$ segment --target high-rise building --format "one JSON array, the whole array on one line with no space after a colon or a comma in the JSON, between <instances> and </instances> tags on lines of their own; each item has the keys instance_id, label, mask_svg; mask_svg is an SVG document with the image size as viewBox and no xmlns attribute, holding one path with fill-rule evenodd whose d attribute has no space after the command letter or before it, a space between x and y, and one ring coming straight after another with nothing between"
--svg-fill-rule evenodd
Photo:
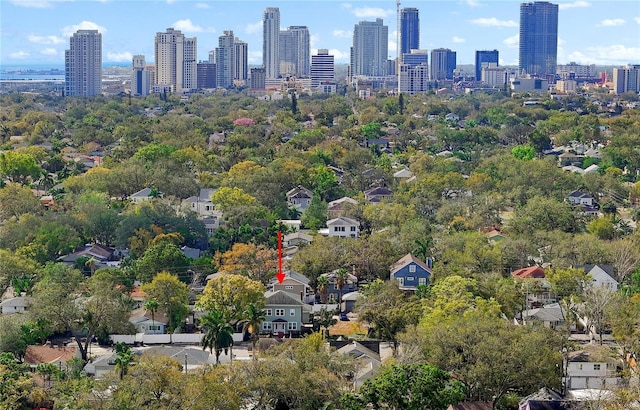
<instances>
[{"instance_id":1,"label":"high-rise building","mask_svg":"<svg viewBox=\"0 0 640 410\"><path fill-rule=\"evenodd\" d=\"M180 30L176 30L172 28L168 28L165 33L157 32L155 39L155 74L156 76L154 88L156 91L169 89L173 92L180 92L192 90L197 88L197 42L196 38L188 38L183 35Z\"/></svg>"},{"instance_id":2,"label":"high-rise building","mask_svg":"<svg viewBox=\"0 0 640 410\"><path fill-rule=\"evenodd\" d=\"M235 37L234 44L235 51L234 60L234 81L244 85L248 79L249 68L248 61L248 44L245 42Z\"/></svg>"},{"instance_id":3,"label":"high-rise building","mask_svg":"<svg viewBox=\"0 0 640 410\"><path fill-rule=\"evenodd\" d=\"M219 44L214 53L217 70L217 86L226 88L234 86L236 82L244 84L248 77L248 50L247 43L242 41L235 37L233 31L229 30L225 30L219 38Z\"/></svg>"},{"instance_id":4,"label":"high-rise building","mask_svg":"<svg viewBox=\"0 0 640 410\"><path fill-rule=\"evenodd\" d=\"M101 89L102 73L101 69L102 63L102 41L101 34L96 30L79 30L70 37L70 48L65 51L65 95L70 96L93 96L101 94Z\"/></svg>"},{"instance_id":5,"label":"high-rise building","mask_svg":"<svg viewBox=\"0 0 640 410\"><path fill-rule=\"evenodd\" d=\"M400 71L399 80L400 83L398 92L410 94L423 93L429 91L432 87L432 83L429 79L429 66L425 63L420 64L413 66L404 63L399 66Z\"/></svg>"},{"instance_id":6,"label":"high-rise building","mask_svg":"<svg viewBox=\"0 0 640 410\"><path fill-rule=\"evenodd\" d=\"M401 11L400 21L401 47L401 55L412 52L411 50L420 48L419 39L420 28L419 27L419 12L417 8L403 8Z\"/></svg>"},{"instance_id":7,"label":"high-rise building","mask_svg":"<svg viewBox=\"0 0 640 410\"><path fill-rule=\"evenodd\" d=\"M322 83L327 82L335 83L335 69L334 56L329 54L328 49L319 49L316 55L311 56L311 85L314 90Z\"/></svg>"},{"instance_id":8,"label":"high-rise building","mask_svg":"<svg viewBox=\"0 0 640 410\"><path fill-rule=\"evenodd\" d=\"M401 63L413 67L417 66L421 64L428 64L428 50L413 49L408 53L403 53Z\"/></svg>"},{"instance_id":9,"label":"high-rise building","mask_svg":"<svg viewBox=\"0 0 640 410\"><path fill-rule=\"evenodd\" d=\"M264 67L255 67L250 69L250 89L265 89L266 85L265 83L266 77L266 71Z\"/></svg>"},{"instance_id":10,"label":"high-rise building","mask_svg":"<svg viewBox=\"0 0 640 410\"><path fill-rule=\"evenodd\" d=\"M213 89L217 88L217 71L215 63L211 63L207 61L208 62L201 62L197 64L197 89Z\"/></svg>"},{"instance_id":11,"label":"high-rise building","mask_svg":"<svg viewBox=\"0 0 640 410\"><path fill-rule=\"evenodd\" d=\"M147 96L150 91L151 81L150 72L147 68L145 57L144 55L134 55L132 61L131 91L131 95Z\"/></svg>"},{"instance_id":12,"label":"high-rise building","mask_svg":"<svg viewBox=\"0 0 640 410\"><path fill-rule=\"evenodd\" d=\"M362 21L355 25L353 35L353 45L351 49L351 76L386 76L388 72L388 27L384 25L382 18L377 18L375 22Z\"/></svg>"},{"instance_id":13,"label":"high-rise building","mask_svg":"<svg viewBox=\"0 0 640 410\"><path fill-rule=\"evenodd\" d=\"M279 38L279 71L281 75L293 75L297 77L309 77L310 73L310 39L308 27L304 26L291 26L286 30L280 31Z\"/></svg>"},{"instance_id":14,"label":"high-rise building","mask_svg":"<svg viewBox=\"0 0 640 410\"><path fill-rule=\"evenodd\" d=\"M495 64L497 67L499 63L499 54L498 50L476 50L475 55L475 77L476 81L480 81L482 77L482 67L490 67L490 64Z\"/></svg>"},{"instance_id":15,"label":"high-rise building","mask_svg":"<svg viewBox=\"0 0 640 410\"><path fill-rule=\"evenodd\" d=\"M440 48L431 50L431 62L430 69L431 67L430 80L449 80L453 79L453 73L456 67L456 52L449 49Z\"/></svg>"},{"instance_id":16,"label":"high-rise building","mask_svg":"<svg viewBox=\"0 0 640 410\"><path fill-rule=\"evenodd\" d=\"M532 2L520 4L519 56L519 69L532 76L547 77L553 78L556 73L558 36L558 5L547 2Z\"/></svg>"},{"instance_id":17,"label":"high-rise building","mask_svg":"<svg viewBox=\"0 0 640 410\"><path fill-rule=\"evenodd\" d=\"M280 31L280 15L279 8L273 7L268 7L263 14L263 65L265 68L266 77L271 79L279 77L279 70L280 62L279 53L280 49L279 45Z\"/></svg>"},{"instance_id":18,"label":"high-rise building","mask_svg":"<svg viewBox=\"0 0 640 410\"><path fill-rule=\"evenodd\" d=\"M616 94L621 94L629 91L636 92L640 92L640 65L628 65L627 67L613 68L613 74L614 90Z\"/></svg>"}]
</instances>

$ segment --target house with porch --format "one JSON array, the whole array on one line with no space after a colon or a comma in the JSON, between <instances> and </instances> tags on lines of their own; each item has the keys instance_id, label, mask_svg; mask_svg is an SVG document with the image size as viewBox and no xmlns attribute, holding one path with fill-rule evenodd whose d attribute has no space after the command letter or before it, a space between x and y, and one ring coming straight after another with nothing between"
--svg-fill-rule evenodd
<instances>
[{"instance_id":1,"label":"house with porch","mask_svg":"<svg viewBox=\"0 0 640 410\"><path fill-rule=\"evenodd\" d=\"M265 294L265 305L264 309L265 314L265 318L261 325L261 334L272 334L280 337L289 336L297 336L301 334L304 325L311 323L311 306L303 302L293 294L280 290L275 291L267 291Z\"/></svg>"},{"instance_id":2,"label":"house with porch","mask_svg":"<svg viewBox=\"0 0 640 410\"><path fill-rule=\"evenodd\" d=\"M419 286L429 284L432 273L431 272L431 266L416 257L409 252L390 267L390 279L396 281L400 290L411 292L415 292Z\"/></svg>"},{"instance_id":3,"label":"house with porch","mask_svg":"<svg viewBox=\"0 0 640 410\"><path fill-rule=\"evenodd\" d=\"M129 320L135 327L136 333L149 334L164 334L167 326L167 319L164 310L159 309L154 312L152 312L143 308L139 308L132 311Z\"/></svg>"}]
</instances>

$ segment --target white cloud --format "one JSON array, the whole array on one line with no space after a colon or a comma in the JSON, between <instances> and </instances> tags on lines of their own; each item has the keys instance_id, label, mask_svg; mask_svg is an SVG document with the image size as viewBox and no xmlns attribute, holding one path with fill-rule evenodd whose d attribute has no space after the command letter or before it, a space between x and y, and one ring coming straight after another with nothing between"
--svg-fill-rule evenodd
<instances>
[{"instance_id":1,"label":"white cloud","mask_svg":"<svg viewBox=\"0 0 640 410\"><path fill-rule=\"evenodd\" d=\"M25 58L29 56L29 53L23 51L19 51L17 52L12 53L8 56L13 59L21 59Z\"/></svg>"},{"instance_id":2,"label":"white cloud","mask_svg":"<svg viewBox=\"0 0 640 410\"><path fill-rule=\"evenodd\" d=\"M473 24L488 27L518 27L519 25L518 23L512 20L499 20L494 17L489 18L478 18L471 21Z\"/></svg>"},{"instance_id":3,"label":"white cloud","mask_svg":"<svg viewBox=\"0 0 640 410\"><path fill-rule=\"evenodd\" d=\"M70 37L79 30L97 30L102 34L106 33L107 29L105 27L101 26L96 23L89 21L82 21L81 23L74 25L62 27L61 31L65 37Z\"/></svg>"},{"instance_id":4,"label":"white cloud","mask_svg":"<svg viewBox=\"0 0 640 410\"><path fill-rule=\"evenodd\" d=\"M640 55L640 47L628 47L624 45L617 45L602 46L596 46L588 47L582 51L576 51L568 54L568 60L584 64L613 65L617 65L626 64L630 62L637 61L638 55Z\"/></svg>"},{"instance_id":5,"label":"white cloud","mask_svg":"<svg viewBox=\"0 0 640 410\"><path fill-rule=\"evenodd\" d=\"M351 9L352 7L353 6L349 3L343 3L342 2L341 7L347 9Z\"/></svg>"},{"instance_id":6,"label":"white cloud","mask_svg":"<svg viewBox=\"0 0 640 410\"><path fill-rule=\"evenodd\" d=\"M514 35L503 40L503 44L504 44L508 47L512 48L515 47L519 47L519 34Z\"/></svg>"},{"instance_id":7,"label":"white cloud","mask_svg":"<svg viewBox=\"0 0 640 410\"><path fill-rule=\"evenodd\" d=\"M54 48L46 48L42 50L39 53L43 55L54 56L58 54L57 50Z\"/></svg>"},{"instance_id":8,"label":"white cloud","mask_svg":"<svg viewBox=\"0 0 640 410\"><path fill-rule=\"evenodd\" d=\"M50 45L59 44L63 44L66 42L61 38L53 35L45 36L40 36L32 34L31 34L27 37L30 42L38 44Z\"/></svg>"},{"instance_id":9,"label":"white cloud","mask_svg":"<svg viewBox=\"0 0 640 410\"><path fill-rule=\"evenodd\" d=\"M320 38L318 35L314 34L310 34L309 38L310 44L310 48L317 48L316 45L318 42Z\"/></svg>"},{"instance_id":10,"label":"white cloud","mask_svg":"<svg viewBox=\"0 0 640 410\"><path fill-rule=\"evenodd\" d=\"M466 3L468 6L472 7L476 7L480 6L480 2L479 4L478 0L467 0Z\"/></svg>"},{"instance_id":11,"label":"white cloud","mask_svg":"<svg viewBox=\"0 0 640 410\"><path fill-rule=\"evenodd\" d=\"M626 21L623 19L606 19L601 21L598 25L598 26L605 27L611 27L618 26L626 24Z\"/></svg>"},{"instance_id":12,"label":"white cloud","mask_svg":"<svg viewBox=\"0 0 640 410\"><path fill-rule=\"evenodd\" d=\"M257 21L259 22L248 24L245 28L245 32L248 34L256 34L261 32L262 30L263 25L262 21Z\"/></svg>"},{"instance_id":13,"label":"white cloud","mask_svg":"<svg viewBox=\"0 0 640 410\"><path fill-rule=\"evenodd\" d=\"M131 62L133 57L132 53L127 51L128 52L108 52L107 55L107 61L110 62Z\"/></svg>"},{"instance_id":14,"label":"white cloud","mask_svg":"<svg viewBox=\"0 0 640 410\"><path fill-rule=\"evenodd\" d=\"M176 0L166 0L167 4L171 5L172 4L176 2Z\"/></svg>"},{"instance_id":15,"label":"white cloud","mask_svg":"<svg viewBox=\"0 0 640 410\"><path fill-rule=\"evenodd\" d=\"M64 1L69 1L67 0L9 0L12 4L23 7L36 8L48 8L53 7L54 3Z\"/></svg>"},{"instance_id":16,"label":"white cloud","mask_svg":"<svg viewBox=\"0 0 640 410\"><path fill-rule=\"evenodd\" d=\"M335 61L340 62L348 62L350 59L350 53L348 52L343 52L337 49L329 49L329 54L334 56Z\"/></svg>"},{"instance_id":17,"label":"white cloud","mask_svg":"<svg viewBox=\"0 0 640 410\"><path fill-rule=\"evenodd\" d=\"M378 8L372 7L364 7L362 8L356 8L352 10L354 15L359 18L383 18L395 15L396 11L389 9Z\"/></svg>"},{"instance_id":18,"label":"white cloud","mask_svg":"<svg viewBox=\"0 0 640 410\"><path fill-rule=\"evenodd\" d=\"M561 3L559 4L559 8L560 10L564 10L572 8L581 8L590 7L591 5L592 4L586 1L579 0L571 3Z\"/></svg>"},{"instance_id":19,"label":"white cloud","mask_svg":"<svg viewBox=\"0 0 640 410\"><path fill-rule=\"evenodd\" d=\"M636 23L640 24L640 17L635 17L634 19Z\"/></svg>"},{"instance_id":20,"label":"white cloud","mask_svg":"<svg viewBox=\"0 0 640 410\"><path fill-rule=\"evenodd\" d=\"M195 33L208 32L212 33L215 32L215 29L211 28L206 29L198 25L193 23L190 19L182 19L175 22L171 27L177 30L187 33Z\"/></svg>"},{"instance_id":21,"label":"white cloud","mask_svg":"<svg viewBox=\"0 0 640 410\"><path fill-rule=\"evenodd\" d=\"M466 40L463 38L457 36L453 36L452 38L452 42L455 43L464 43Z\"/></svg>"},{"instance_id":22,"label":"white cloud","mask_svg":"<svg viewBox=\"0 0 640 410\"><path fill-rule=\"evenodd\" d=\"M204 3L196 3L195 8L200 9L207 9L211 7L208 4Z\"/></svg>"},{"instance_id":23,"label":"white cloud","mask_svg":"<svg viewBox=\"0 0 640 410\"><path fill-rule=\"evenodd\" d=\"M347 30L335 29L332 33L334 37L345 38L351 38L353 34L352 32Z\"/></svg>"}]
</instances>

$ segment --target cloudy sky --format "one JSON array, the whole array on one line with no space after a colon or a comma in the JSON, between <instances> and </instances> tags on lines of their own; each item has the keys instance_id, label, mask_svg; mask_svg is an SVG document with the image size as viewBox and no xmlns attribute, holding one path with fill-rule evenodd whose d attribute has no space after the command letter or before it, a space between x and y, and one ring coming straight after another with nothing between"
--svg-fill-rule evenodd
<instances>
[{"instance_id":1,"label":"cloudy sky","mask_svg":"<svg viewBox=\"0 0 640 410\"><path fill-rule=\"evenodd\" d=\"M198 38L198 60L207 60L209 51L217 46L218 38L224 30L233 30L236 37L248 43L250 64L262 64L262 13L266 7L280 7L282 29L294 25L307 25L310 31L312 52L319 48L328 48L339 63L348 63L354 25L360 21L372 21L380 17L389 28L389 58L396 57L396 5L394 1L374 1L292 0L286 1L190 0L0 0L0 66L38 64L64 66L64 50L68 47L70 35L78 29L98 29L103 35L103 62L130 62L133 54L144 54L149 62L153 62L154 34L170 27L182 30L187 36ZM420 12L420 44L422 49L449 48L457 52L458 64L473 64L476 49L498 49L502 65L518 65L519 1L509 0L402 0L401 7L417 7ZM564 0L556 2L560 6L558 60L561 64L573 61L585 64L621 65L640 62L640 0Z\"/></svg>"}]
</instances>

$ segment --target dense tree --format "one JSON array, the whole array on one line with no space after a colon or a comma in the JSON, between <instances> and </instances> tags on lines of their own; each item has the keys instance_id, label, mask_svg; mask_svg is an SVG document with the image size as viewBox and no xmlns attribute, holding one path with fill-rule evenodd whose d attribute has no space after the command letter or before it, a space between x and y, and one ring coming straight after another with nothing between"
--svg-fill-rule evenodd
<instances>
[{"instance_id":1,"label":"dense tree","mask_svg":"<svg viewBox=\"0 0 640 410\"><path fill-rule=\"evenodd\" d=\"M265 302L264 296L265 288L263 284L252 280L244 276L231 274L218 274L217 276L209 280L196 304L197 307L206 311L211 310L215 310L223 314L226 321L230 323L235 324L243 318L243 313L251 304L258 309L262 309Z\"/></svg>"},{"instance_id":2,"label":"dense tree","mask_svg":"<svg viewBox=\"0 0 640 410\"><path fill-rule=\"evenodd\" d=\"M264 245L260 245L240 243L235 243L229 251L222 253L216 253L213 260L217 263L219 271L231 274L237 274L247 276L249 279L263 283L266 286L271 280L277 269L277 253L274 249L269 249Z\"/></svg>"},{"instance_id":3,"label":"dense tree","mask_svg":"<svg viewBox=\"0 0 640 410\"><path fill-rule=\"evenodd\" d=\"M181 327L185 318L189 312L189 290L188 286L179 280L177 275L164 271L156 274L151 283L143 284L142 291L146 293L148 300L157 302L157 307L162 309L167 316L168 322L167 330L171 333L176 329Z\"/></svg>"},{"instance_id":4,"label":"dense tree","mask_svg":"<svg viewBox=\"0 0 640 410\"><path fill-rule=\"evenodd\" d=\"M15 183L10 183L0 189L0 220L4 220L13 217L17 218L26 213L37 214L43 210L39 200L30 189Z\"/></svg>"}]
</instances>

